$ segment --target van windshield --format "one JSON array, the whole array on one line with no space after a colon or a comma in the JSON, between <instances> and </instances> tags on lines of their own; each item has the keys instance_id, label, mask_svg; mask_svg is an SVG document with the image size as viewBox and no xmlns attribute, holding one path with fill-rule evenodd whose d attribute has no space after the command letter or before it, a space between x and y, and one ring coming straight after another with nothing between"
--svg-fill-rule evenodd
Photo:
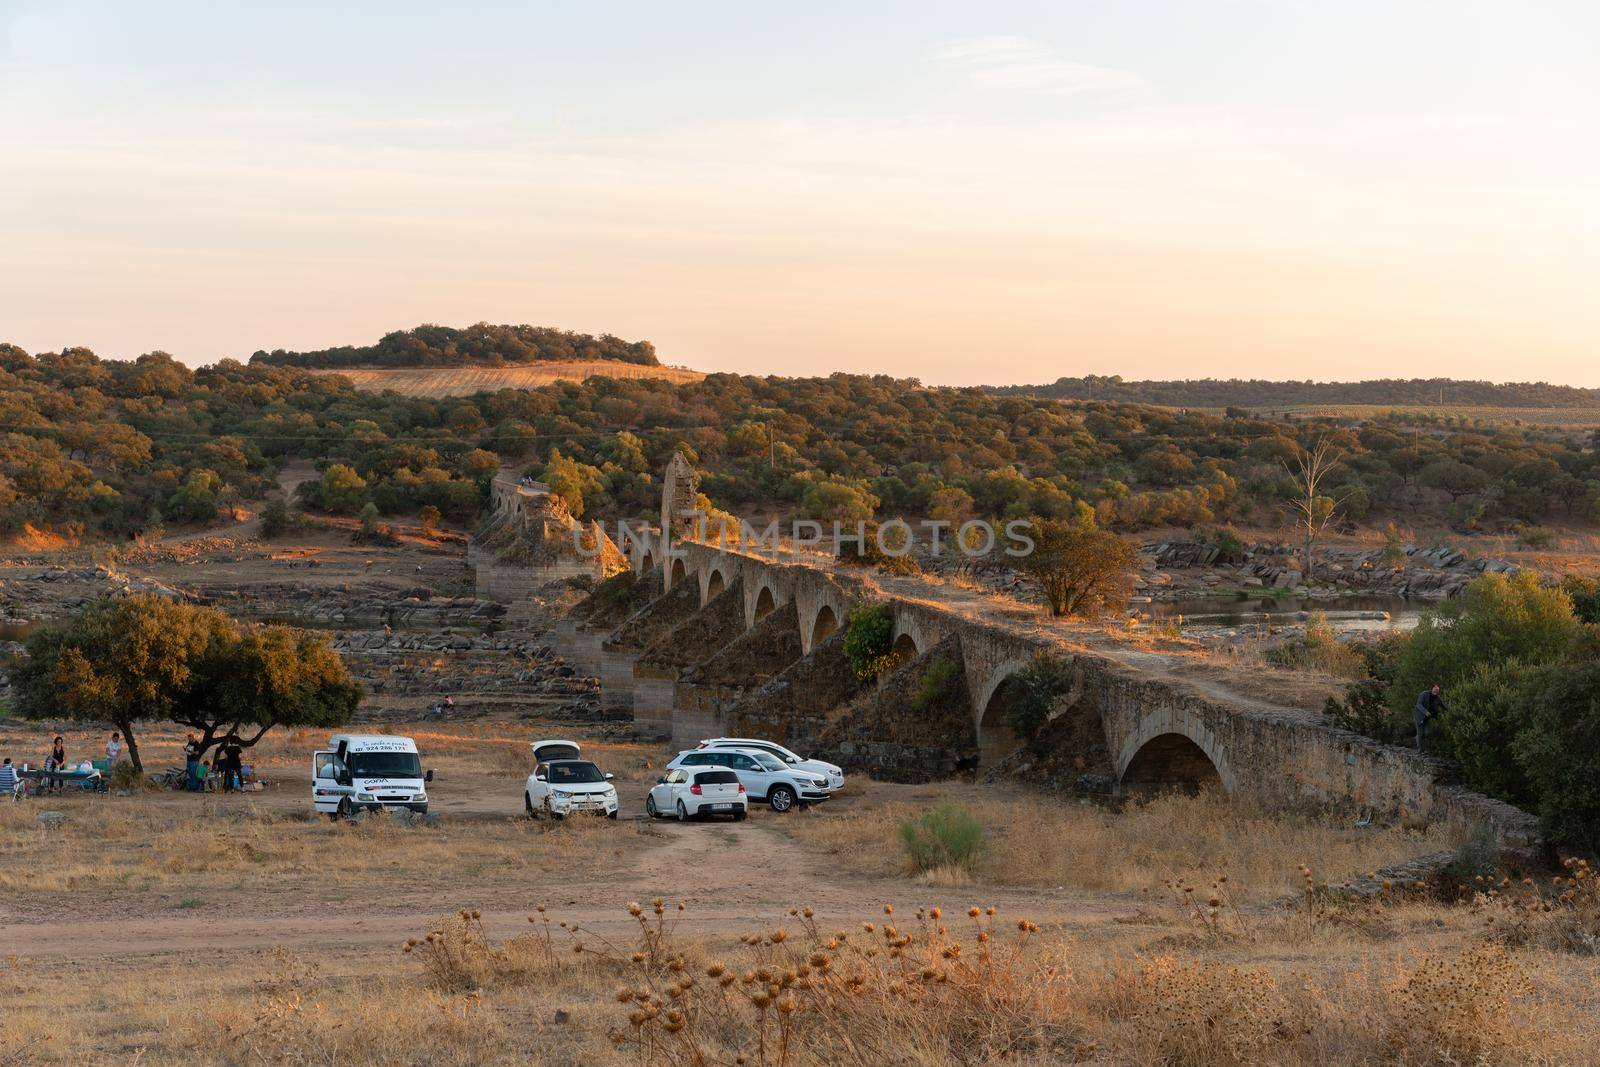
<instances>
[{"instance_id":1,"label":"van windshield","mask_svg":"<svg viewBox=\"0 0 1600 1067\"><path fill-rule=\"evenodd\" d=\"M404 778L421 778L420 760L418 754L401 752L355 752L349 754L348 760L351 776L361 778L381 777Z\"/></svg>"}]
</instances>

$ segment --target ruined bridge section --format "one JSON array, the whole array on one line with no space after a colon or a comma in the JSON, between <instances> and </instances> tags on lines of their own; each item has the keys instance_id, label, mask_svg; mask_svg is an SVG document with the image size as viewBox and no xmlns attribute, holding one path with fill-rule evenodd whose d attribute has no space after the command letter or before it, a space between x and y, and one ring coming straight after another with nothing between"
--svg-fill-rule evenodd
<instances>
[{"instance_id":1,"label":"ruined bridge section","mask_svg":"<svg viewBox=\"0 0 1600 1067\"><path fill-rule=\"evenodd\" d=\"M1533 819L1503 804L1436 780L1436 765L1412 752L1327 726L1310 716L1200 689L1165 674L1139 654L1077 648L1041 629L968 618L933 602L887 594L862 573L788 555L759 555L682 541L668 551L658 544L629 546L637 578L630 620L606 619L602 632L581 622L557 630L561 647L583 664L603 660L608 703L633 707L636 663L648 661L647 712L639 722L685 746L711 733L760 728L783 733L789 743L872 768L893 764L883 751L895 747L945 753L922 767L924 777L944 768L989 766L1017 748L1004 713L1016 676L1042 651L1052 651L1068 663L1078 683L1056 712L1097 719L1117 788L1128 791L1211 783L1274 808L1304 803L1331 804L1411 818L1487 826L1514 844L1533 840ZM912 703L858 698L830 708L807 706L808 695L830 689L818 683L818 657L839 659L837 642L853 607L882 602L892 613L898 665L926 672L931 649L957 649L960 716L914 746L873 740L907 732L890 719L914 715ZM720 633L732 639L719 656L704 648L695 653L718 665L712 679L696 664L683 665L686 636ZM765 656L756 679L736 679L728 667ZM679 617L697 607L700 612L716 611L721 629ZM742 618L731 634L725 620ZM647 637L660 647L639 647Z\"/></svg>"}]
</instances>

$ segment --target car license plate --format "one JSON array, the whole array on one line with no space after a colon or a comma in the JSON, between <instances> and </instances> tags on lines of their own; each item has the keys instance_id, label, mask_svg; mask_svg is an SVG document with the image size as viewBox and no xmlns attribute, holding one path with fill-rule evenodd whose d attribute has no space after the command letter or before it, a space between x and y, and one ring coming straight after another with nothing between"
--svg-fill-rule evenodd
<instances>
[{"instance_id":1,"label":"car license plate","mask_svg":"<svg viewBox=\"0 0 1600 1067\"><path fill-rule=\"evenodd\" d=\"M716 811L724 811L733 810L734 805L729 803L718 803L710 805L711 810Z\"/></svg>"}]
</instances>

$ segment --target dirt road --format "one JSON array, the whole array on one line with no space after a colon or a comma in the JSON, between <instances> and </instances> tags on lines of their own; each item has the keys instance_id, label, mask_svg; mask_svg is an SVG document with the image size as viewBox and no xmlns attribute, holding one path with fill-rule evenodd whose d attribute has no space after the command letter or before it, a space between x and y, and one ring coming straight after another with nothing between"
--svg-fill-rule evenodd
<instances>
[{"instance_id":1,"label":"dirt road","mask_svg":"<svg viewBox=\"0 0 1600 1067\"><path fill-rule=\"evenodd\" d=\"M393 944L423 932L438 917L462 907L480 907L487 927L493 936L508 936L528 930L528 916L542 903L551 917L607 935L627 936L635 924L624 911L629 901L647 902L657 896L685 905L679 928L690 933L744 933L793 922L788 909L810 906L831 925L881 917L883 903L893 903L902 915L928 905L996 904L1012 915L1072 924L1103 918L1119 908L1038 891L981 891L981 899L966 900L972 891L938 889L904 881L881 881L841 877L829 869L827 858L803 850L771 822L681 824L664 820L653 828L668 839L661 846L645 850L612 877L585 881L562 880L559 870L526 888L526 893L491 892L492 906L485 906L484 893L469 882L425 902L375 891L357 908L310 906L303 911L259 917L237 911L226 916L143 913L135 898L114 918L0 923L0 942L6 953L24 958L53 957L98 958L218 949L265 950Z\"/></svg>"}]
</instances>

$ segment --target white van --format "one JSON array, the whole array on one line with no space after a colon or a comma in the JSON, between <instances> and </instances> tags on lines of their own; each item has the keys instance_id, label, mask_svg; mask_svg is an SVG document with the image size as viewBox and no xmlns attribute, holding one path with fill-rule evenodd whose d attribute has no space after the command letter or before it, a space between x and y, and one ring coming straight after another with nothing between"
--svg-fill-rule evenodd
<instances>
[{"instance_id":1,"label":"white van","mask_svg":"<svg viewBox=\"0 0 1600 1067\"><path fill-rule=\"evenodd\" d=\"M315 810L335 816L348 816L356 811L405 808L422 814L429 810L425 783L433 781L433 770L422 771L417 746L412 738L392 735L336 734L329 738L328 748L313 753L313 795Z\"/></svg>"}]
</instances>

